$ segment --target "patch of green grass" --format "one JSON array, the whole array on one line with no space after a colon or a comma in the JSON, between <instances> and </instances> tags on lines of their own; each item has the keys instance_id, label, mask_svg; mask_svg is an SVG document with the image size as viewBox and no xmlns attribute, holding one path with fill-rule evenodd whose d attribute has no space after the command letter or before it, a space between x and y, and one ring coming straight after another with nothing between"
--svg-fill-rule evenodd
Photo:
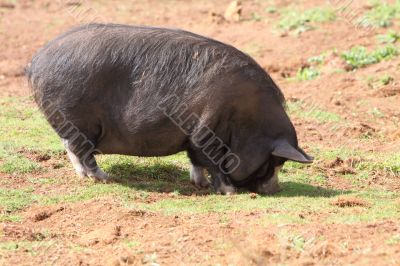
<instances>
[{"instance_id":1,"label":"patch of green grass","mask_svg":"<svg viewBox=\"0 0 400 266\"><path fill-rule=\"evenodd\" d=\"M372 9L368 11L360 18L359 17L358 23L364 27L388 27L393 25L393 21L400 18L400 1L396 0L396 3L390 4L385 1L378 0L374 1Z\"/></svg>"},{"instance_id":2,"label":"patch of green grass","mask_svg":"<svg viewBox=\"0 0 400 266\"><path fill-rule=\"evenodd\" d=\"M288 111L291 116L294 116L306 119L314 120L315 121L324 123L331 122L340 122L342 119L339 115L334 113L323 110L317 106L311 106L301 101L297 101L295 102L289 102L287 103Z\"/></svg>"},{"instance_id":3,"label":"patch of green grass","mask_svg":"<svg viewBox=\"0 0 400 266\"><path fill-rule=\"evenodd\" d=\"M264 196L252 197L246 192L232 196L215 195L213 194L202 197L190 197L168 198L148 204L141 204L134 206L144 210L157 211L169 215L180 213L189 214L196 213L217 212L221 213L226 212L263 210L267 209L278 210L283 213L291 214L294 210L299 211L322 211L328 204L330 197L347 193L346 191L339 191L333 190L298 182L299 176L294 173L282 173L281 178L281 183L282 191L272 196Z\"/></svg>"},{"instance_id":4,"label":"patch of green grass","mask_svg":"<svg viewBox=\"0 0 400 266\"><path fill-rule=\"evenodd\" d=\"M33 190L29 188L21 190L13 189L8 189L0 188L0 205L4 212L8 214L11 213L21 210L34 202L34 199Z\"/></svg>"},{"instance_id":5,"label":"patch of green grass","mask_svg":"<svg viewBox=\"0 0 400 266\"><path fill-rule=\"evenodd\" d=\"M389 84L393 81L394 81L394 78L391 76L386 74L382 76L379 80L381 83L381 84L385 86Z\"/></svg>"},{"instance_id":6,"label":"patch of green grass","mask_svg":"<svg viewBox=\"0 0 400 266\"><path fill-rule=\"evenodd\" d=\"M377 107L373 107L370 111L367 112L377 118L381 118L385 117L385 114L378 108Z\"/></svg>"},{"instance_id":7,"label":"patch of green grass","mask_svg":"<svg viewBox=\"0 0 400 266\"><path fill-rule=\"evenodd\" d=\"M388 74L384 74L380 76L369 76L366 81L369 88L370 87L372 89L378 89L388 85L394 81L394 78L390 75Z\"/></svg>"},{"instance_id":8,"label":"patch of green grass","mask_svg":"<svg viewBox=\"0 0 400 266\"><path fill-rule=\"evenodd\" d=\"M288 161L288 162L285 163L284 168L282 168L281 173L285 174L286 175L291 175L296 176L296 181L303 184L324 185L326 184L327 178L323 175L321 173L315 172L315 171L312 166L308 165L306 165ZM319 154L314 154L317 155Z\"/></svg>"},{"instance_id":9,"label":"patch of green grass","mask_svg":"<svg viewBox=\"0 0 400 266\"><path fill-rule=\"evenodd\" d=\"M282 230L278 233L278 237L279 239L281 244L285 246L287 248L291 248L300 253L304 252L307 248L308 249L314 245L315 245L316 240L317 239L313 237L309 238L305 238L303 235L287 231L288 230Z\"/></svg>"},{"instance_id":10,"label":"patch of green grass","mask_svg":"<svg viewBox=\"0 0 400 266\"><path fill-rule=\"evenodd\" d=\"M253 21L258 22L262 20L262 16L258 13L257 12L253 12L252 11L250 20Z\"/></svg>"},{"instance_id":11,"label":"patch of green grass","mask_svg":"<svg viewBox=\"0 0 400 266\"><path fill-rule=\"evenodd\" d=\"M304 11L300 11L292 8L281 11L281 18L278 24L279 28L286 31L292 31L297 34L301 34L303 32L313 29L313 23L324 23L333 21L336 19L336 15L333 9L325 7L316 7L318 8L309 9Z\"/></svg>"},{"instance_id":12,"label":"patch of green grass","mask_svg":"<svg viewBox=\"0 0 400 266\"><path fill-rule=\"evenodd\" d=\"M40 151L51 151L58 152L63 151L63 147L59 138L54 131L46 121L36 106L31 98L23 97L18 97L14 98L0 98L0 124L2 125L0 128L0 143L6 144L16 148L25 147L23 148L32 149Z\"/></svg>"},{"instance_id":13,"label":"patch of green grass","mask_svg":"<svg viewBox=\"0 0 400 266\"><path fill-rule=\"evenodd\" d=\"M263 217L260 222L266 225L273 224L281 225L284 224L306 224L310 222L311 220L306 217L302 217L299 213L294 210L295 211L288 211L282 212L278 211L269 213L268 211Z\"/></svg>"},{"instance_id":14,"label":"patch of green grass","mask_svg":"<svg viewBox=\"0 0 400 266\"><path fill-rule=\"evenodd\" d=\"M273 14L277 12L278 10L278 8L274 6L270 6L266 8L265 11L270 14Z\"/></svg>"},{"instance_id":15,"label":"patch of green grass","mask_svg":"<svg viewBox=\"0 0 400 266\"><path fill-rule=\"evenodd\" d=\"M363 171L372 172L380 171L381 172L385 172L394 176L400 176L400 153L395 153L393 154L375 154L364 157L364 160L363 160L356 165L356 169Z\"/></svg>"},{"instance_id":16,"label":"patch of green grass","mask_svg":"<svg viewBox=\"0 0 400 266\"><path fill-rule=\"evenodd\" d=\"M20 222L22 221L22 217L18 215L10 214L0 214L0 222L13 222L15 223Z\"/></svg>"},{"instance_id":17,"label":"patch of green grass","mask_svg":"<svg viewBox=\"0 0 400 266\"><path fill-rule=\"evenodd\" d=\"M143 262L148 265L158 265L157 260L158 260L158 256L157 253L154 253L150 254L146 254L143 259Z\"/></svg>"},{"instance_id":18,"label":"patch of green grass","mask_svg":"<svg viewBox=\"0 0 400 266\"><path fill-rule=\"evenodd\" d=\"M324 54L321 54L317 56L310 57L307 61L311 64L315 64L320 65L318 64L323 64L326 57L326 53L322 53Z\"/></svg>"},{"instance_id":19,"label":"patch of green grass","mask_svg":"<svg viewBox=\"0 0 400 266\"><path fill-rule=\"evenodd\" d=\"M109 173L113 176L116 181L127 186L140 190L147 191L170 192L174 191L179 194L192 194L194 187L188 182L189 178L189 161L185 153L180 153L175 155L164 157L154 157L146 158L123 156L102 156L99 161L101 166Z\"/></svg>"},{"instance_id":20,"label":"patch of green grass","mask_svg":"<svg viewBox=\"0 0 400 266\"><path fill-rule=\"evenodd\" d=\"M391 219L400 219L400 213L399 208L396 203L400 195L394 192L377 191L373 191L362 192L358 192L353 194L355 197L366 200L370 206L366 207L340 208L338 206L337 212L330 215L327 222L340 223L346 223L346 224L362 222L372 222L380 220Z\"/></svg>"},{"instance_id":21,"label":"patch of green grass","mask_svg":"<svg viewBox=\"0 0 400 266\"><path fill-rule=\"evenodd\" d=\"M320 67L324 64L326 57L332 54L337 53L336 49L332 49L334 50L327 51L318 55L314 56L311 57L307 59L308 64L298 69L295 79L299 81L304 81L313 80L319 77L321 74Z\"/></svg>"},{"instance_id":22,"label":"patch of green grass","mask_svg":"<svg viewBox=\"0 0 400 266\"><path fill-rule=\"evenodd\" d=\"M25 157L21 154L15 153L15 149L11 150L7 150L7 148L1 146L4 143L0 143L0 172L11 174L19 174L35 172L41 170L40 165L33 161Z\"/></svg>"},{"instance_id":23,"label":"patch of green grass","mask_svg":"<svg viewBox=\"0 0 400 266\"><path fill-rule=\"evenodd\" d=\"M58 184L62 183L62 180L58 178L41 178L31 177L27 177L27 179L30 183L35 184Z\"/></svg>"},{"instance_id":24,"label":"patch of green grass","mask_svg":"<svg viewBox=\"0 0 400 266\"><path fill-rule=\"evenodd\" d=\"M389 245L399 245L400 243L400 234L396 234L398 235L394 235L388 239L387 239L385 243Z\"/></svg>"},{"instance_id":25,"label":"patch of green grass","mask_svg":"<svg viewBox=\"0 0 400 266\"><path fill-rule=\"evenodd\" d=\"M58 137L45 120L30 98L22 97L17 98L0 98L0 125L0 172L15 174L29 173L42 170L38 164L25 156L19 151L23 149L26 150L36 151L49 154L59 153L64 150Z\"/></svg>"},{"instance_id":26,"label":"patch of green grass","mask_svg":"<svg viewBox=\"0 0 400 266\"><path fill-rule=\"evenodd\" d=\"M141 208L147 210L161 212L165 214L170 215L179 213L186 214L204 213L211 212L217 212L221 213L223 212L260 210L264 209L275 208L278 206L277 198L272 198L262 197L255 199L251 199L249 195L244 194L242 195L236 195L228 198L223 196L214 195L210 195L206 197L198 198L165 199L149 204L142 204ZM287 201L283 201L285 206L280 206L284 209L287 209L295 203L291 200ZM300 203L297 209L302 209L306 207ZM297 202L304 202L304 201L297 198Z\"/></svg>"},{"instance_id":27,"label":"patch of green grass","mask_svg":"<svg viewBox=\"0 0 400 266\"><path fill-rule=\"evenodd\" d=\"M139 246L140 246L140 242L135 240L131 240L124 242L125 246L127 246L129 248L135 248Z\"/></svg>"},{"instance_id":28,"label":"patch of green grass","mask_svg":"<svg viewBox=\"0 0 400 266\"><path fill-rule=\"evenodd\" d=\"M368 52L366 48L361 46L356 46L347 51L343 52L341 56L346 62L349 65L354 69L361 68L369 65L378 63L385 60L389 60L399 55L399 48L392 45L386 45L388 46L380 47L373 52Z\"/></svg>"},{"instance_id":29,"label":"patch of green grass","mask_svg":"<svg viewBox=\"0 0 400 266\"><path fill-rule=\"evenodd\" d=\"M185 153L180 153L175 155L164 157L149 157L145 158L128 156L114 155L99 156L98 160L101 167L111 174L119 177L128 179L133 176L137 178L160 178L158 179L173 177L182 178L189 173L187 173L187 168L189 164L189 161Z\"/></svg>"},{"instance_id":30,"label":"patch of green grass","mask_svg":"<svg viewBox=\"0 0 400 266\"><path fill-rule=\"evenodd\" d=\"M83 253L84 252L89 252L93 251L89 248L78 244L72 243L69 246L70 250L73 252Z\"/></svg>"},{"instance_id":31,"label":"patch of green grass","mask_svg":"<svg viewBox=\"0 0 400 266\"><path fill-rule=\"evenodd\" d=\"M392 44L398 42L400 39L400 33L396 33L398 32L392 30L387 33L383 35L378 35L377 38L378 42L386 44Z\"/></svg>"},{"instance_id":32,"label":"patch of green grass","mask_svg":"<svg viewBox=\"0 0 400 266\"><path fill-rule=\"evenodd\" d=\"M160 158L146 158L123 156L99 156L100 165L106 171L112 175L114 183L104 184L100 183L90 182L84 185L73 189L66 194L61 194L57 193L44 196L39 196L35 199L41 204L48 205L69 202L78 202L106 196L115 196L119 198L123 201L132 201L136 199L143 199L148 196L148 192L157 191L161 192L172 191L177 195L184 193L190 193L195 189L189 182L189 175L184 164L188 162L185 154L181 153L176 155Z\"/></svg>"},{"instance_id":33,"label":"patch of green grass","mask_svg":"<svg viewBox=\"0 0 400 266\"><path fill-rule=\"evenodd\" d=\"M35 195L35 198L40 205L49 205L61 203L69 203L80 202L90 200L95 198L99 198L109 196L116 196L122 200L126 200L135 199L136 194L140 194L133 189L129 187L119 184L102 184L94 182L83 187L77 188L70 192L65 194L56 193L44 196Z\"/></svg>"},{"instance_id":34,"label":"patch of green grass","mask_svg":"<svg viewBox=\"0 0 400 266\"><path fill-rule=\"evenodd\" d=\"M312 67L307 67L301 68L299 69L296 75L296 79L300 81L304 81L313 80L320 76L320 72L315 68L311 66Z\"/></svg>"},{"instance_id":35,"label":"patch of green grass","mask_svg":"<svg viewBox=\"0 0 400 266\"><path fill-rule=\"evenodd\" d=\"M220 239L215 242L213 249L216 250L223 252L226 252L231 250L235 248L235 246L232 242Z\"/></svg>"},{"instance_id":36,"label":"patch of green grass","mask_svg":"<svg viewBox=\"0 0 400 266\"><path fill-rule=\"evenodd\" d=\"M351 166L355 173L353 174L348 174L343 176L351 182L354 186L365 187L365 183L375 175L385 176L393 178L400 176L400 153L380 153L376 152L372 153L363 152L346 148L338 148L334 150L330 150L315 148L310 153L323 162L333 161L337 158L351 162ZM313 176L317 176L324 173L322 172L318 173L318 168L314 171ZM323 183L317 183L318 184L325 184Z\"/></svg>"},{"instance_id":37,"label":"patch of green grass","mask_svg":"<svg viewBox=\"0 0 400 266\"><path fill-rule=\"evenodd\" d=\"M36 253L42 248L46 248L52 246L56 242L52 241L8 241L6 242L1 242L0 245L0 254L6 252L14 252L20 250L22 250L29 253L34 256L38 254Z\"/></svg>"}]
</instances>

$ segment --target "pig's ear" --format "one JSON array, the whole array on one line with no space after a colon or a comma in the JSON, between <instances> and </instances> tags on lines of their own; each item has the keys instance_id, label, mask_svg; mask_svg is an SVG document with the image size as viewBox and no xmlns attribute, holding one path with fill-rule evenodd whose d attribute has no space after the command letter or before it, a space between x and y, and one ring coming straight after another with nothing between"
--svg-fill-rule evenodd
<instances>
[{"instance_id":1,"label":"pig's ear","mask_svg":"<svg viewBox=\"0 0 400 266\"><path fill-rule=\"evenodd\" d=\"M272 155L273 155L284 158L294 161L302 163L312 163L314 158L308 155L300 148L296 148L291 145L286 141L280 141L278 142L277 142L275 147L273 151L272 150Z\"/></svg>"}]
</instances>

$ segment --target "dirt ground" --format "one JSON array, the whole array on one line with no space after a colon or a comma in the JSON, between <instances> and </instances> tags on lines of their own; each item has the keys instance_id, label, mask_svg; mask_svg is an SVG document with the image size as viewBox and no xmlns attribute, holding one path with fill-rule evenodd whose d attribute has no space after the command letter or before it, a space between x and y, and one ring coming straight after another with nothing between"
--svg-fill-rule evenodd
<instances>
[{"instance_id":1,"label":"dirt ground","mask_svg":"<svg viewBox=\"0 0 400 266\"><path fill-rule=\"evenodd\" d=\"M0 1L0 98L31 95L23 75L24 67L35 52L47 41L74 25L91 22L105 22L152 25L181 28L214 38L233 45L252 55L280 86L290 104L302 102L339 115L344 122L337 129L334 124L295 115L293 120L301 142L306 150L313 146L332 148L339 146L358 151L391 153L400 151L400 57L359 69L355 72L347 71L345 64L338 53L330 53L321 70L323 74L314 80L300 82L292 79L299 69L308 65L307 59L327 51L345 51L356 45L361 45L372 49L376 44L375 36L388 32L383 28L368 30L354 27L347 19L338 17L334 22L318 24L316 28L297 36L277 30L275 26L280 18L278 12L267 12L266 8L272 3L277 10L282 9L294 3L305 9L328 4L322 0L298 1L242 1L241 21L228 21L222 17L230 2L225 0L181 1L140 0L136 1ZM39 255L32 256L30 249L21 248L12 253L3 253L0 262L6 265L158 265L367 265L400 265L400 244L388 245L382 250L382 244L393 235L400 235L400 222L395 219L386 219L374 222L344 223L324 223L326 216L313 211L297 215L309 217L310 223L261 224L259 218L270 210L247 211L243 210L226 212L222 222L220 213L166 215L158 212L131 209L127 210L120 201L111 197L71 203L59 203L49 206L30 206L22 211L23 222L2 222L2 241L18 241L22 243L47 238L46 246L41 246ZM335 171L346 171L346 162L316 162L332 174L327 186L337 189L353 188L349 181L337 176ZM300 249L293 248L294 241L285 244L279 234L283 229L292 232L301 232L305 239L319 239L318 244L300 253L308 242L303 239ZM399 175L378 175L371 181L392 191L400 191ZM394 79L388 84L371 90L367 77L389 74ZM14 189L24 187L26 180L7 174L0 174L0 178L13 181L2 186ZM346 200L333 203L340 207L357 209L368 208L363 202ZM49 191L62 191L67 183L42 186L43 194ZM154 201L174 197L169 193L153 193L146 200ZM69 168L50 173L61 177L74 174ZM358 9L369 10L371 6L365 1L355 1ZM139 239L141 252L132 252L132 246L138 245L131 239ZM400 23L396 23L390 29L400 31ZM38 194L42 188L38 185L34 188ZM204 196L193 194L189 198ZM49 165L58 159L51 158ZM255 18L256 12L262 19ZM43 234L46 228L50 234ZM157 254L157 260L150 255Z\"/></svg>"}]
</instances>

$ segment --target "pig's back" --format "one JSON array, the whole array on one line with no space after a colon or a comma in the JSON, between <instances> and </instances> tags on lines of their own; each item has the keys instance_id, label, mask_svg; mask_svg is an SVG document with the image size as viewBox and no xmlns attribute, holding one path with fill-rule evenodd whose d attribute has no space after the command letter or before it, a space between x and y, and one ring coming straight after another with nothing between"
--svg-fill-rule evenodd
<instances>
[{"instance_id":1,"label":"pig's back","mask_svg":"<svg viewBox=\"0 0 400 266\"><path fill-rule=\"evenodd\" d=\"M38 103L42 102L45 98L50 98L56 102L61 101L66 108L75 106L83 97L87 101L99 101L101 97L110 100L121 97L125 100L134 97L141 102L150 96L154 97L155 93L161 97L173 93L186 94L195 89L204 85L224 71L231 71L245 65L254 63L249 57L232 47L210 39L184 31L158 28L118 25L90 24L73 29L50 42L34 56L27 72Z\"/></svg>"}]
</instances>

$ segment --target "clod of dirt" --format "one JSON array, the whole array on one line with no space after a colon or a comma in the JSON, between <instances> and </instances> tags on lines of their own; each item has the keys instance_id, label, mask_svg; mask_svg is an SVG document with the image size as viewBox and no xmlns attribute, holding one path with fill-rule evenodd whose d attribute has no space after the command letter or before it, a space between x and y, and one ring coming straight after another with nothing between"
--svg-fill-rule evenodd
<instances>
[{"instance_id":1,"label":"clod of dirt","mask_svg":"<svg viewBox=\"0 0 400 266\"><path fill-rule=\"evenodd\" d=\"M399 129L397 130L396 130L389 135L389 138L393 140L400 140L400 129Z\"/></svg>"},{"instance_id":2,"label":"clod of dirt","mask_svg":"<svg viewBox=\"0 0 400 266\"><path fill-rule=\"evenodd\" d=\"M122 256L118 259L116 259L110 262L109 265L117 266L124 265L131 265L137 263L139 261L135 256L131 255L125 255L127 256Z\"/></svg>"},{"instance_id":3,"label":"clod of dirt","mask_svg":"<svg viewBox=\"0 0 400 266\"><path fill-rule=\"evenodd\" d=\"M348 64L345 64L344 66L344 70L348 72L353 71L355 69L352 65Z\"/></svg>"},{"instance_id":4,"label":"clod of dirt","mask_svg":"<svg viewBox=\"0 0 400 266\"><path fill-rule=\"evenodd\" d=\"M326 168L330 173L337 174L355 174L356 172L357 171L353 168L361 161L361 158L357 157L349 157L348 159L344 160L339 157L337 157L337 158L324 164L324 168Z\"/></svg>"},{"instance_id":5,"label":"clod of dirt","mask_svg":"<svg viewBox=\"0 0 400 266\"><path fill-rule=\"evenodd\" d=\"M289 36L289 34L286 30L285 32L280 33L279 37L284 38Z\"/></svg>"},{"instance_id":6,"label":"clod of dirt","mask_svg":"<svg viewBox=\"0 0 400 266\"><path fill-rule=\"evenodd\" d=\"M225 20L224 16L220 14L213 11L211 11L208 13L208 17L211 22L211 23L222 24L222 23L226 21Z\"/></svg>"},{"instance_id":7,"label":"clod of dirt","mask_svg":"<svg viewBox=\"0 0 400 266\"><path fill-rule=\"evenodd\" d=\"M99 243L104 244L110 244L116 241L121 234L121 231L122 227L118 225L114 226L115 225L109 225L111 226L106 226L95 230L83 235L82 236L80 241L79 241L81 245L87 246L91 246L95 245Z\"/></svg>"},{"instance_id":8,"label":"clod of dirt","mask_svg":"<svg viewBox=\"0 0 400 266\"><path fill-rule=\"evenodd\" d=\"M263 257L271 257L275 255L270 251L268 250L263 250L261 253Z\"/></svg>"},{"instance_id":9,"label":"clod of dirt","mask_svg":"<svg viewBox=\"0 0 400 266\"><path fill-rule=\"evenodd\" d=\"M354 206L368 207L369 205L369 203L362 199L361 199L354 197L340 197L336 199L335 199L330 202L331 205L341 207L341 208L348 207L356 207Z\"/></svg>"},{"instance_id":10,"label":"clod of dirt","mask_svg":"<svg viewBox=\"0 0 400 266\"><path fill-rule=\"evenodd\" d=\"M325 241L325 242L322 243L318 245L314 246L310 252L310 255L314 258L325 258L331 256L336 256L340 254L340 248L332 244Z\"/></svg>"},{"instance_id":11,"label":"clod of dirt","mask_svg":"<svg viewBox=\"0 0 400 266\"><path fill-rule=\"evenodd\" d=\"M333 104L337 106L341 106L342 104L343 103L339 100L335 100L334 99Z\"/></svg>"},{"instance_id":12,"label":"clod of dirt","mask_svg":"<svg viewBox=\"0 0 400 266\"><path fill-rule=\"evenodd\" d=\"M365 123L360 123L357 125L355 125L352 127L347 128L344 133L344 136L352 136L350 137L357 136L368 136L370 137L374 135L377 131L375 128Z\"/></svg>"},{"instance_id":13,"label":"clod of dirt","mask_svg":"<svg viewBox=\"0 0 400 266\"><path fill-rule=\"evenodd\" d=\"M328 162L324 165L327 168L333 168L341 165L345 162L339 157L338 156L335 160Z\"/></svg>"},{"instance_id":14,"label":"clod of dirt","mask_svg":"<svg viewBox=\"0 0 400 266\"><path fill-rule=\"evenodd\" d=\"M52 158L51 157L51 156L47 154L42 154L40 155L39 155L36 157L37 161L42 162L42 161L46 161Z\"/></svg>"},{"instance_id":15,"label":"clod of dirt","mask_svg":"<svg viewBox=\"0 0 400 266\"><path fill-rule=\"evenodd\" d=\"M258 196L259 195L255 193L251 193L250 196L251 199L256 199Z\"/></svg>"},{"instance_id":16,"label":"clod of dirt","mask_svg":"<svg viewBox=\"0 0 400 266\"><path fill-rule=\"evenodd\" d=\"M375 96L382 97L390 97L395 96L400 94L400 85L398 84L391 86L387 86L380 89L374 93Z\"/></svg>"},{"instance_id":17,"label":"clod of dirt","mask_svg":"<svg viewBox=\"0 0 400 266\"><path fill-rule=\"evenodd\" d=\"M23 155L29 159L33 160L37 162L42 162L47 161L51 159L51 156L47 154L42 154L36 151L32 151L24 148L20 149L17 152Z\"/></svg>"},{"instance_id":18,"label":"clod of dirt","mask_svg":"<svg viewBox=\"0 0 400 266\"><path fill-rule=\"evenodd\" d=\"M357 172L352 168L347 166L343 166L335 170L336 173L343 174L343 175L350 174L354 174Z\"/></svg>"},{"instance_id":19,"label":"clod of dirt","mask_svg":"<svg viewBox=\"0 0 400 266\"><path fill-rule=\"evenodd\" d=\"M64 4L67 6L80 6L83 4L79 1L69 1Z\"/></svg>"},{"instance_id":20,"label":"clod of dirt","mask_svg":"<svg viewBox=\"0 0 400 266\"><path fill-rule=\"evenodd\" d=\"M128 213L133 216L142 216L140 217L147 215L145 214L149 214L145 211L143 210L130 210Z\"/></svg>"},{"instance_id":21,"label":"clod of dirt","mask_svg":"<svg viewBox=\"0 0 400 266\"><path fill-rule=\"evenodd\" d=\"M37 213L33 215L32 219L35 223L36 222L42 221L50 217L54 214L56 213L64 210L64 207L59 207L61 208L53 209L49 209L40 211Z\"/></svg>"},{"instance_id":22,"label":"clod of dirt","mask_svg":"<svg viewBox=\"0 0 400 266\"><path fill-rule=\"evenodd\" d=\"M0 8L14 9L15 8L15 4L8 2L0 2Z\"/></svg>"},{"instance_id":23,"label":"clod of dirt","mask_svg":"<svg viewBox=\"0 0 400 266\"><path fill-rule=\"evenodd\" d=\"M299 262L299 265L304 266L311 266L315 265L315 262L309 260L306 260Z\"/></svg>"},{"instance_id":24,"label":"clod of dirt","mask_svg":"<svg viewBox=\"0 0 400 266\"><path fill-rule=\"evenodd\" d=\"M40 212L34 215L33 220L34 222L35 220L35 222L44 220L50 217L51 215L51 213L44 211L42 212Z\"/></svg>"},{"instance_id":25,"label":"clod of dirt","mask_svg":"<svg viewBox=\"0 0 400 266\"><path fill-rule=\"evenodd\" d=\"M224 14L224 18L228 21L231 21L236 22L240 21L242 12L242 6L240 1L236 0L233 0L228 6Z\"/></svg>"},{"instance_id":26,"label":"clod of dirt","mask_svg":"<svg viewBox=\"0 0 400 266\"><path fill-rule=\"evenodd\" d=\"M267 64L262 67L269 73L276 73L280 71L282 67L278 65L274 64Z\"/></svg>"}]
</instances>

